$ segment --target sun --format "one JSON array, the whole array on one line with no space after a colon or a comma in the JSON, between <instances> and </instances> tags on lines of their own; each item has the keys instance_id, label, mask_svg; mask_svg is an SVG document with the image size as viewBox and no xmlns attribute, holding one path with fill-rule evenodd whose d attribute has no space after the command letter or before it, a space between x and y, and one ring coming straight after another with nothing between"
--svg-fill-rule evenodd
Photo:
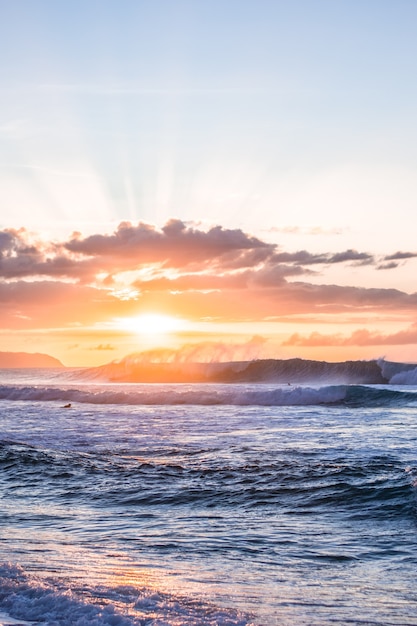
<instances>
[{"instance_id":1,"label":"sun","mask_svg":"<svg viewBox=\"0 0 417 626\"><path fill-rule=\"evenodd\" d=\"M164 335L182 330L184 327L184 320L167 315L154 313L150 313L126 318L118 318L117 323L118 328L141 335L154 336Z\"/></svg>"}]
</instances>

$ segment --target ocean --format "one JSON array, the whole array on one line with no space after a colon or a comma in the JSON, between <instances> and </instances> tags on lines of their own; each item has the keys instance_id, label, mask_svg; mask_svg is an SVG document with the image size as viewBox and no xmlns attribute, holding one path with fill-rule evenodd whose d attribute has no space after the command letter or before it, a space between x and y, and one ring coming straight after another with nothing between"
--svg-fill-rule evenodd
<instances>
[{"instance_id":1,"label":"ocean","mask_svg":"<svg viewBox=\"0 0 417 626\"><path fill-rule=\"evenodd\" d=\"M0 370L0 624L67 626L183 626L268 626L417 625L417 370L387 365L384 372L392 378L383 384L325 381L326 371L316 382L259 382L163 383L106 382L73 370Z\"/></svg>"}]
</instances>

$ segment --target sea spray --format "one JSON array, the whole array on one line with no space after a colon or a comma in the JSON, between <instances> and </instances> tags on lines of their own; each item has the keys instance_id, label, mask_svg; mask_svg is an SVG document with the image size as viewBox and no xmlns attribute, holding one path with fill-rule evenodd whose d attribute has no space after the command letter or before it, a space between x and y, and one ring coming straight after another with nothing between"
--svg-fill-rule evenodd
<instances>
[{"instance_id":1,"label":"sea spray","mask_svg":"<svg viewBox=\"0 0 417 626\"><path fill-rule=\"evenodd\" d=\"M386 362L382 360L334 362L314 361L295 358L286 360L270 359L243 361L218 361L200 362L189 360L161 360L157 360L152 353L137 353L100 367L87 369L83 374L87 379L98 379L116 382L136 382L195 383L199 382L232 383L322 384L388 384L392 376L416 368L416 365Z\"/></svg>"}]
</instances>

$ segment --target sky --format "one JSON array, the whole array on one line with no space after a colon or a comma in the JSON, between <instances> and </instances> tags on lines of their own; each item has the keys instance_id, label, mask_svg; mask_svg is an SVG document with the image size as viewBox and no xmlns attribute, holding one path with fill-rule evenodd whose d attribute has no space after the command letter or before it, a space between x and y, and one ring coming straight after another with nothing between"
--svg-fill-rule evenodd
<instances>
[{"instance_id":1,"label":"sky","mask_svg":"<svg viewBox=\"0 0 417 626\"><path fill-rule=\"evenodd\" d=\"M47 352L69 366L96 365L156 346L174 350L196 343L214 355L218 346L230 345L227 358L295 357L335 360L380 358L417 362L416 224L417 190L417 37L417 3L413 0L251 0L72 0L70 4L51 0L0 0L0 351Z\"/></svg>"}]
</instances>

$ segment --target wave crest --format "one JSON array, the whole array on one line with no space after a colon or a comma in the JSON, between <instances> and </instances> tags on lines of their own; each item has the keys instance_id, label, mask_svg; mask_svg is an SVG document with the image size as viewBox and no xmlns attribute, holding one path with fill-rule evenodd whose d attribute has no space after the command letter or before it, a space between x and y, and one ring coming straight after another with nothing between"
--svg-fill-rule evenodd
<instances>
[{"instance_id":1,"label":"wave crest","mask_svg":"<svg viewBox=\"0 0 417 626\"><path fill-rule=\"evenodd\" d=\"M295 358L286 360L278 359L265 359L246 361L212 362L155 362L144 357L144 353L138 353L100 367L88 369L83 375L90 379L98 379L116 382L145 382L176 383L189 382L242 383L317 384L321 383L332 384L388 384L393 376L415 370L414 382L417 378L417 365L395 363L382 360L333 362L318 361Z\"/></svg>"},{"instance_id":2,"label":"wave crest","mask_svg":"<svg viewBox=\"0 0 417 626\"><path fill-rule=\"evenodd\" d=\"M0 400L29 401L45 401L65 403L62 408L70 408L72 403L143 405L206 405L264 406L304 406L345 404L351 406L381 406L394 403L405 404L417 402L417 393L355 385L327 385L318 387L283 385L272 388L266 385L197 385L144 385L126 386L114 385L108 386L94 385L80 389L75 388L0 386Z\"/></svg>"}]
</instances>

